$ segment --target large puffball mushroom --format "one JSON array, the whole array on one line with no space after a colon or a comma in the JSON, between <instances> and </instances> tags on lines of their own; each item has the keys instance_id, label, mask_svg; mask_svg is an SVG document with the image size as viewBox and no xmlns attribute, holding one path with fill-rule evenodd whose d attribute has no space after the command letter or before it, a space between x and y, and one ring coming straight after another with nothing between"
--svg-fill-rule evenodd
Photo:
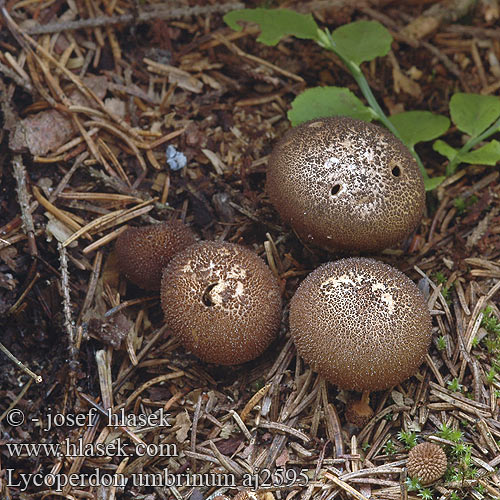
<instances>
[{"instance_id":1,"label":"large puffball mushroom","mask_svg":"<svg viewBox=\"0 0 500 500\"><path fill-rule=\"evenodd\" d=\"M206 362L228 365L239 364L258 357L276 336L281 321L281 297L278 282L269 268L257 254L242 246L224 242L202 242L192 246L175 256L164 271L161 286L161 301L167 328L180 339L185 348Z\"/></svg>"},{"instance_id":2,"label":"large puffball mushroom","mask_svg":"<svg viewBox=\"0 0 500 500\"><path fill-rule=\"evenodd\" d=\"M174 220L157 224L139 227L129 227L118 237L115 247L120 271L133 283L147 290L160 290L162 272L174 254L197 242L193 233L182 221Z\"/></svg>"},{"instance_id":3,"label":"large puffball mushroom","mask_svg":"<svg viewBox=\"0 0 500 500\"><path fill-rule=\"evenodd\" d=\"M415 229L421 219L424 210L425 196L423 177L415 160L407 148L385 128L366 122L347 117L337 116L306 122L292 129L278 142L270 156L267 175L267 189L271 201L283 219L289 223L302 240L330 251L377 251L400 243Z\"/></svg>"},{"instance_id":4,"label":"large puffball mushroom","mask_svg":"<svg viewBox=\"0 0 500 500\"><path fill-rule=\"evenodd\" d=\"M387 264L368 258L347 258L322 265L306 277L293 296L290 306L290 331L298 352L314 370L341 389L360 391L382 390L396 385L415 373L425 357L431 340L431 319L426 301L414 283L405 275Z\"/></svg>"}]
</instances>

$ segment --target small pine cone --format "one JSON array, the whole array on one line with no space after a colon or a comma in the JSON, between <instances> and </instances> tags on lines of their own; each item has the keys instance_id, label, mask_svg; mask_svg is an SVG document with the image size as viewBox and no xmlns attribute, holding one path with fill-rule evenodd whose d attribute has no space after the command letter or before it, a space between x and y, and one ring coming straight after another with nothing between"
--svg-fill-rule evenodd
<instances>
[{"instance_id":1,"label":"small pine cone","mask_svg":"<svg viewBox=\"0 0 500 500\"><path fill-rule=\"evenodd\" d=\"M425 442L416 446L410 450L407 465L407 469L409 477L419 479L422 485L427 485L432 483L441 478L445 473L447 466L447 458L445 453L441 447L433 443Z\"/></svg>"}]
</instances>

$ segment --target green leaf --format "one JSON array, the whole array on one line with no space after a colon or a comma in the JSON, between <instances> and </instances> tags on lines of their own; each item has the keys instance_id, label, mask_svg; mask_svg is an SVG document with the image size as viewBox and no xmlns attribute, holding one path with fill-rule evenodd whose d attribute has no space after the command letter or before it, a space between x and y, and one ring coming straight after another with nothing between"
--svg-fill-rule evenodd
<instances>
[{"instance_id":1,"label":"green leaf","mask_svg":"<svg viewBox=\"0 0 500 500\"><path fill-rule=\"evenodd\" d=\"M338 115L351 117L367 121L371 121L374 117L373 111L362 103L349 89L338 87L314 87L316 88L307 89L292 102L292 108L288 112L288 117L294 127L295 126L306 121L318 118Z\"/></svg>"},{"instance_id":2,"label":"green leaf","mask_svg":"<svg viewBox=\"0 0 500 500\"><path fill-rule=\"evenodd\" d=\"M442 176L437 177L424 179L424 183L425 189L426 191L430 191L434 189L440 185L445 179L447 177L443 176Z\"/></svg>"},{"instance_id":3,"label":"green leaf","mask_svg":"<svg viewBox=\"0 0 500 500\"><path fill-rule=\"evenodd\" d=\"M500 160L500 142L493 140L492 141L481 147L471 152L464 153L460 154L459 159L463 162L471 164L475 164L490 165L495 166Z\"/></svg>"},{"instance_id":4,"label":"green leaf","mask_svg":"<svg viewBox=\"0 0 500 500\"><path fill-rule=\"evenodd\" d=\"M228 26L237 31L241 31L242 27L237 21L243 21L256 23L261 28L261 33L256 40L267 45L276 45L283 36L291 35L303 39L307 39L318 40L318 27L311 14L300 14L294 11L287 9L272 9L256 8L231 11L224 16L224 20Z\"/></svg>"},{"instance_id":5,"label":"green leaf","mask_svg":"<svg viewBox=\"0 0 500 500\"><path fill-rule=\"evenodd\" d=\"M392 37L387 29L381 23L374 21L358 21L340 27L333 31L332 35L332 39L334 43L334 50L343 57L353 62L359 66L362 62L371 60L381 56L385 56L389 51L391 47Z\"/></svg>"},{"instance_id":6,"label":"green leaf","mask_svg":"<svg viewBox=\"0 0 500 500\"><path fill-rule=\"evenodd\" d=\"M480 134L500 116L500 97L463 93L457 93L452 96L449 104L451 117L456 126L462 131L474 137Z\"/></svg>"},{"instance_id":7,"label":"green leaf","mask_svg":"<svg viewBox=\"0 0 500 500\"><path fill-rule=\"evenodd\" d=\"M493 166L497 164L500 160L500 142L493 140L481 147L473 151L459 154L458 150L450 146L442 140L438 140L433 145L433 149L450 160L451 162L458 155L457 159L461 162L472 164L492 165Z\"/></svg>"},{"instance_id":8,"label":"green leaf","mask_svg":"<svg viewBox=\"0 0 500 500\"><path fill-rule=\"evenodd\" d=\"M445 142L441 140L436 140L433 145L433 149L440 154L444 156L450 161L451 161L455 158L459 151L449 145Z\"/></svg>"},{"instance_id":9,"label":"green leaf","mask_svg":"<svg viewBox=\"0 0 500 500\"><path fill-rule=\"evenodd\" d=\"M446 132L450 125L450 120L446 117L441 115L437 115L427 111L408 111L388 117L398 131L403 141L408 147L412 147L416 144L420 142L433 140Z\"/></svg>"}]
</instances>

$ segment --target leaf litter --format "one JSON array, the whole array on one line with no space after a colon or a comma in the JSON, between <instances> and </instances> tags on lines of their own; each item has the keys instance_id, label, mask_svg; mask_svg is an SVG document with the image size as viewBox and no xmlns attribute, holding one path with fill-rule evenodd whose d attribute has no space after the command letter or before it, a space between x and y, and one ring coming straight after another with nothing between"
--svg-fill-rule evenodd
<instances>
[{"instance_id":1,"label":"leaf litter","mask_svg":"<svg viewBox=\"0 0 500 500\"><path fill-rule=\"evenodd\" d=\"M266 159L274 143L289 127L286 116L290 101L307 86L335 85L357 90L339 60L303 40L286 39L275 49L257 44L253 26L236 33L225 27L220 15L243 5L232 3L189 5L183 2L170 12L152 1L140 6L142 24L135 26L132 3L91 1L84 4L47 2L1 2L15 24L3 16L0 36L1 110L9 132L2 130L0 237L0 302L3 347L27 367L6 361L0 376L2 443L63 443L66 438L94 445L120 437L130 447L139 443L176 444L176 454L89 457L9 456L2 446L1 469L27 473L80 474L98 469L114 474L154 474L161 471L244 475L261 469L305 471L308 482L257 490L213 486L66 486L62 493L69 498L204 498L227 495L263 500L353 498L422 499L422 492L407 490L405 466L409 448L397 437L402 430L445 447L452 465L447 477L431 487L433 498L500 498L498 334L500 275L500 232L498 167L462 166L429 196L428 210L418 231L400 248L384 252L381 258L402 270L426 287L434 325L433 346L418 373L394 389L374 395L375 417L362 430L347 426L344 417L346 395L319 378L297 356L287 333L286 310L279 339L257 361L233 368L205 365L185 352L163 327L157 296L149 296L122 280L117 271L112 242L125 227L178 217L189 223L201 238L245 243L266 258L280 278L285 304L305 275L332 256L305 248L278 218L264 193ZM336 27L352 20L385 20L394 37L393 58L377 60L363 69L387 109L430 111L448 116L448 99L453 90L499 95L494 60L500 58L498 39L492 27L498 20L498 3L449 2L444 12L438 2L383 3L315 2L296 4L295 9L313 14L317 22ZM133 415L169 412L171 427L122 428L111 432L103 420L107 408ZM47 409L67 415L97 409L96 421L44 431L31 419L46 418ZM424 145L420 151L430 172L443 175L443 158ZM185 156L188 165L175 172L168 167L167 147ZM4 421L9 410L16 407L24 411L27 423L15 428ZM19 488L2 482L2 498L22 498ZM30 487L30 499L55 495L49 487ZM461 136L449 130L445 139L453 148L461 148ZM150 47L152 21L163 46ZM470 14L470 26L457 21L464 9ZM406 79L419 74L417 91ZM101 91L93 87L89 79L102 79ZM35 34L43 23L52 31ZM27 146L31 154L14 154ZM109 21L122 16L123 25ZM41 374L44 383L32 383Z\"/></svg>"}]
</instances>

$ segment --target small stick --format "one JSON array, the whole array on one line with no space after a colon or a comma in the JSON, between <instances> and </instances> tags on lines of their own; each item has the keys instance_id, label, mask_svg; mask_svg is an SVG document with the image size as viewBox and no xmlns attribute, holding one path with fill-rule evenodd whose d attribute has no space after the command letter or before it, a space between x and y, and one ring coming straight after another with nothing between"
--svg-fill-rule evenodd
<instances>
[{"instance_id":1,"label":"small stick","mask_svg":"<svg viewBox=\"0 0 500 500\"><path fill-rule=\"evenodd\" d=\"M75 232L81 229L81 225L78 223L64 212L59 209L45 198L37 187L33 185L32 187L33 193L38 202L50 213ZM88 234L83 235L88 239L92 240Z\"/></svg>"},{"instance_id":2,"label":"small stick","mask_svg":"<svg viewBox=\"0 0 500 500\"><path fill-rule=\"evenodd\" d=\"M240 428L247 439L250 441L252 440L252 436L249 430L236 411L232 410L229 412L233 417L237 424Z\"/></svg>"},{"instance_id":3,"label":"small stick","mask_svg":"<svg viewBox=\"0 0 500 500\"><path fill-rule=\"evenodd\" d=\"M272 249L272 245L270 241L265 241L264 243L264 247L268 264L273 273L278 280L279 278L279 272L277 268Z\"/></svg>"},{"instance_id":4,"label":"small stick","mask_svg":"<svg viewBox=\"0 0 500 500\"><path fill-rule=\"evenodd\" d=\"M81 236L84 235L90 231L96 232L116 218L129 214L134 213L141 208L152 204L158 200L158 198L153 198L128 209L120 209L109 213L95 219L81 228L80 228L62 243L63 247L66 247Z\"/></svg>"},{"instance_id":5,"label":"small stick","mask_svg":"<svg viewBox=\"0 0 500 500\"><path fill-rule=\"evenodd\" d=\"M64 324L68 335L69 343L69 349L72 361L76 361L77 350L75 344L75 334L73 324L71 309L71 302L69 286L69 279L67 257L67 253L66 248L59 242L58 247L60 258L61 280L61 285L63 296L63 300Z\"/></svg>"},{"instance_id":6,"label":"small stick","mask_svg":"<svg viewBox=\"0 0 500 500\"><path fill-rule=\"evenodd\" d=\"M154 149L159 146L166 142L167 142L183 134L187 128L188 127L184 127L180 129L167 134L165 136L161 137L152 143L138 144L138 147L146 149Z\"/></svg>"},{"instance_id":7,"label":"small stick","mask_svg":"<svg viewBox=\"0 0 500 500\"><path fill-rule=\"evenodd\" d=\"M3 73L7 77L11 79L19 86L23 87L28 93L33 94L34 90L32 85L26 80L20 77L17 73L1 63L0 64L0 73Z\"/></svg>"},{"instance_id":8,"label":"small stick","mask_svg":"<svg viewBox=\"0 0 500 500\"><path fill-rule=\"evenodd\" d=\"M135 399L138 396L145 390L152 386L160 383L164 381L173 379L181 377L185 375L185 371L179 370L173 372L158 376L152 379L151 379L144 383L129 396L124 404L124 407L127 408Z\"/></svg>"},{"instance_id":9,"label":"small stick","mask_svg":"<svg viewBox=\"0 0 500 500\"><path fill-rule=\"evenodd\" d=\"M109 415L113 416L116 415L119 417L119 414L111 413L93 400L91 397L86 394L81 392L76 392L77 396L81 398L97 410L98 410L100 414L106 417ZM144 441L140 438L126 426L121 425L117 425L115 428L120 430L130 437L132 441L136 443L136 444L140 444L145 445Z\"/></svg>"},{"instance_id":10,"label":"small stick","mask_svg":"<svg viewBox=\"0 0 500 500\"><path fill-rule=\"evenodd\" d=\"M268 392L272 384L268 384L263 387L256 393L252 397L245 406L240 415L241 422L244 422L246 418L252 410L258 403Z\"/></svg>"},{"instance_id":11,"label":"small stick","mask_svg":"<svg viewBox=\"0 0 500 500\"><path fill-rule=\"evenodd\" d=\"M147 12L139 12L138 15L134 14L126 14L115 16L101 16L97 18L90 18L77 21L49 23L45 25L35 26L26 31L28 34L33 35L56 33L67 30L72 30L88 28L94 28L118 24L139 24L154 20L176 19L194 16L201 16L213 13L221 13L244 8L244 4L239 2L219 4L205 6L182 7L174 9L157 9Z\"/></svg>"},{"instance_id":12,"label":"small stick","mask_svg":"<svg viewBox=\"0 0 500 500\"><path fill-rule=\"evenodd\" d=\"M13 170L17 185L16 192L17 190L18 200L21 210L21 216L23 223L25 232L28 238L28 247L31 256L36 256L38 253L34 236L35 230L32 216L30 210L30 198L27 191L26 178L26 171L22 161L21 155L15 155L13 162Z\"/></svg>"},{"instance_id":13,"label":"small stick","mask_svg":"<svg viewBox=\"0 0 500 500\"><path fill-rule=\"evenodd\" d=\"M97 286L98 281L100 274L103 257L102 252L98 252L94 258L94 262L92 267L92 271L87 287L87 292L77 320L76 324L79 328L81 325L82 319L85 315L93 300Z\"/></svg>"},{"instance_id":14,"label":"small stick","mask_svg":"<svg viewBox=\"0 0 500 500\"><path fill-rule=\"evenodd\" d=\"M51 193L48 200L50 203L54 203L68 183L72 176L79 167L83 162L90 154L86 151L78 156L74 162L72 166L68 171L63 177L55 189Z\"/></svg>"},{"instance_id":15,"label":"small stick","mask_svg":"<svg viewBox=\"0 0 500 500\"><path fill-rule=\"evenodd\" d=\"M117 238L122 233L129 227L126 225L116 229L97 240L83 249L82 252L85 255L92 252L105 245Z\"/></svg>"},{"instance_id":16,"label":"small stick","mask_svg":"<svg viewBox=\"0 0 500 500\"><path fill-rule=\"evenodd\" d=\"M325 476L346 492L355 498L359 500L368 500L367 498L352 487L347 483L341 480L332 474L328 472L325 475Z\"/></svg>"},{"instance_id":17,"label":"small stick","mask_svg":"<svg viewBox=\"0 0 500 500\"><path fill-rule=\"evenodd\" d=\"M194 453L196 450L196 441L197 437L198 423L201 411L201 407L203 399L203 394L200 394L197 401L194 412L191 428L191 435L190 450ZM191 463L192 470L196 473L196 459L193 459Z\"/></svg>"},{"instance_id":18,"label":"small stick","mask_svg":"<svg viewBox=\"0 0 500 500\"><path fill-rule=\"evenodd\" d=\"M283 69L282 68L271 63L266 60L245 52L236 45L226 39L223 35L219 34L214 34L213 36L228 48L232 52L241 57L252 61L262 65L270 68L277 73L278 73L300 83L304 82L303 78L296 74Z\"/></svg>"},{"instance_id":19,"label":"small stick","mask_svg":"<svg viewBox=\"0 0 500 500\"><path fill-rule=\"evenodd\" d=\"M106 410L113 407L112 377L111 374L111 363L112 351L103 349L97 351L95 356L98 370L99 385L100 385L102 405Z\"/></svg>"},{"instance_id":20,"label":"small stick","mask_svg":"<svg viewBox=\"0 0 500 500\"><path fill-rule=\"evenodd\" d=\"M147 166L143 158L134 142L129 138L127 134L119 130L119 129L108 123L95 120L91 120L84 123L89 127L99 127L104 129L118 137L130 147L134 153L140 165L143 170L147 170Z\"/></svg>"},{"instance_id":21,"label":"small stick","mask_svg":"<svg viewBox=\"0 0 500 500\"><path fill-rule=\"evenodd\" d=\"M231 473L240 478L244 473L237 463L228 457L224 456L216 446L211 439L208 443L214 455L222 466Z\"/></svg>"},{"instance_id":22,"label":"small stick","mask_svg":"<svg viewBox=\"0 0 500 500\"><path fill-rule=\"evenodd\" d=\"M13 314L18 310L26 296L35 284L36 282L40 277L40 273L36 272L32 279L25 289L21 294L17 300L10 308L8 311L8 314Z\"/></svg>"},{"instance_id":23,"label":"small stick","mask_svg":"<svg viewBox=\"0 0 500 500\"><path fill-rule=\"evenodd\" d=\"M3 420L12 409L16 407L19 401L23 398L27 391L33 383L33 379L31 378L30 378L16 398L12 401L8 408L0 415L0 424Z\"/></svg>"},{"instance_id":24,"label":"small stick","mask_svg":"<svg viewBox=\"0 0 500 500\"><path fill-rule=\"evenodd\" d=\"M18 359L0 342L0 350L12 361L20 368L31 377L35 380L36 383L41 383L43 380L41 376L36 374L28 368Z\"/></svg>"},{"instance_id":25,"label":"small stick","mask_svg":"<svg viewBox=\"0 0 500 500\"><path fill-rule=\"evenodd\" d=\"M487 87L488 83L484 67L477 46L476 41L472 39L471 44L471 54L475 64L478 71L478 75L483 89Z\"/></svg>"}]
</instances>

